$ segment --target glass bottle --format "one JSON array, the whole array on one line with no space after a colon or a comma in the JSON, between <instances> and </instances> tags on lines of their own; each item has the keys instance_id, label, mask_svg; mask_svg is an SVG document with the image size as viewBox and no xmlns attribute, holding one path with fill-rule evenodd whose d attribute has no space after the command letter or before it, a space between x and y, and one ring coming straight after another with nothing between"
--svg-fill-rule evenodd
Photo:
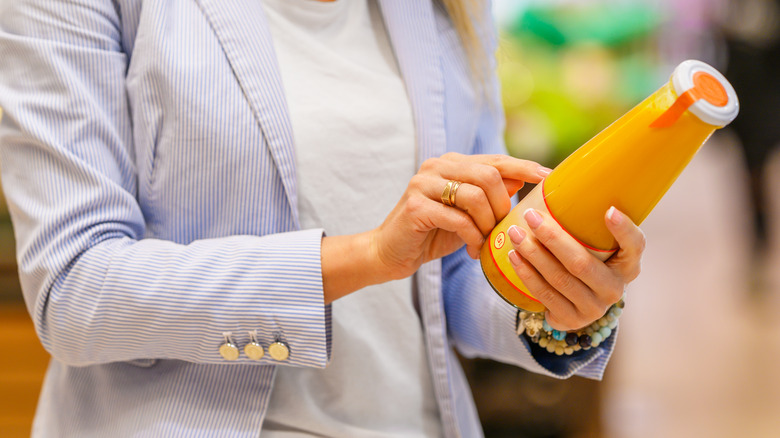
<instances>
[{"instance_id":1,"label":"glass bottle","mask_svg":"<svg viewBox=\"0 0 780 438\"><path fill-rule=\"evenodd\" d=\"M715 130L725 126L735 118L739 110L738 100L733 88L716 69L700 61L688 60L677 66L666 84L579 148L556 167L551 174L518 203L494 229L481 250L481 265L487 279L496 292L515 307L534 312L540 312L546 309L523 284L509 262L508 253L512 248L506 233L510 225L517 225L532 234L522 214L529 208L547 212L571 235L600 260L606 260L617 250L616 243L605 224L605 214L611 205L626 213L637 225L643 221L684 169L702 145Z\"/></svg>"}]
</instances>

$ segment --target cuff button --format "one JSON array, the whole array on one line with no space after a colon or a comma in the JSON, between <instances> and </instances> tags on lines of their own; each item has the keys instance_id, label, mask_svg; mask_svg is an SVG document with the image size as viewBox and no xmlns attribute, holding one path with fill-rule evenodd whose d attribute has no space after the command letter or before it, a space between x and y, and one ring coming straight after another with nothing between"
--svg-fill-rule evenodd
<instances>
[{"instance_id":1,"label":"cuff button","mask_svg":"<svg viewBox=\"0 0 780 438\"><path fill-rule=\"evenodd\" d=\"M280 361L286 360L289 356L289 348L286 343L281 341L277 341L270 344L268 348L269 355L275 360Z\"/></svg>"},{"instance_id":2,"label":"cuff button","mask_svg":"<svg viewBox=\"0 0 780 438\"><path fill-rule=\"evenodd\" d=\"M226 360L233 361L239 358L240 352L238 347L233 340L231 332L223 332L224 342L219 348L219 354Z\"/></svg>"},{"instance_id":3,"label":"cuff button","mask_svg":"<svg viewBox=\"0 0 780 438\"><path fill-rule=\"evenodd\" d=\"M240 353L238 348L234 343L226 342L219 347L219 352L222 357L226 360L231 361L238 359Z\"/></svg>"},{"instance_id":4,"label":"cuff button","mask_svg":"<svg viewBox=\"0 0 780 438\"><path fill-rule=\"evenodd\" d=\"M264 356L264 352L263 347L259 344L255 342L251 342L244 347L244 352L246 356L253 360L260 360Z\"/></svg>"}]
</instances>

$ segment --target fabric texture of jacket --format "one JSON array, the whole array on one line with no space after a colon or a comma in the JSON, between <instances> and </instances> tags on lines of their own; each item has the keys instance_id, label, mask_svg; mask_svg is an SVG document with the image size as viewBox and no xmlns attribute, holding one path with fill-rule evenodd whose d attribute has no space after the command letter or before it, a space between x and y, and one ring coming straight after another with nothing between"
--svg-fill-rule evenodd
<instances>
[{"instance_id":1,"label":"fabric texture of jacket","mask_svg":"<svg viewBox=\"0 0 780 438\"><path fill-rule=\"evenodd\" d=\"M0 0L0 105L5 113L0 126L0 160L4 187L16 233L20 276L26 302L41 342L53 357L44 383L33 431L34 436L176 436L258 437L277 366L326 367L330 354L330 307L323 304L320 259L321 230L301 230L298 224L294 143L279 72L260 0ZM492 358L561 379L576 374L599 379L613 347L614 335L602 347L567 358L537 352L514 334L515 311L489 288L477 263L461 251L423 266L414 278L437 401L447 437L482 435L473 401L453 348L466 356ZM478 100L458 36L440 5L430 0L379 0L414 114L419 162L449 151L464 153L503 153L503 115L498 107ZM227 332L241 349L255 330L262 346L280 339L290 346L289 358L279 363L268 355L256 362L243 355L229 363L217 352ZM481 29L487 53L495 51L495 29Z\"/></svg>"}]
</instances>

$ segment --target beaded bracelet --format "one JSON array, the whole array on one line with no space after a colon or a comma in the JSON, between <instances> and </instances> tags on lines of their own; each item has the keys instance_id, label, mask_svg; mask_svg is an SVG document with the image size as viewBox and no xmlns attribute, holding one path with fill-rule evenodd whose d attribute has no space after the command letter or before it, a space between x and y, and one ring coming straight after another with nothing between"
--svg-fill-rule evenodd
<instances>
[{"instance_id":1,"label":"beaded bracelet","mask_svg":"<svg viewBox=\"0 0 780 438\"><path fill-rule=\"evenodd\" d=\"M625 305L623 297L617 303L613 304L601 318L584 328L570 332L554 330L545 319L544 313L530 312L522 310L518 311L516 321L516 331L518 336L526 335L530 340L551 353L558 355L569 355L581 350L587 350L597 347L608 338L616 327Z\"/></svg>"}]
</instances>

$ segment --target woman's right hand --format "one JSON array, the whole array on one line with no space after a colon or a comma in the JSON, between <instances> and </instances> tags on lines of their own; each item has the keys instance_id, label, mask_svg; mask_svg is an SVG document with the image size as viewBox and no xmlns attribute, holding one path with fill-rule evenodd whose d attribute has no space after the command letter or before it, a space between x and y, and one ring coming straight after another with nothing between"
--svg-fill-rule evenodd
<instances>
[{"instance_id":1,"label":"woman's right hand","mask_svg":"<svg viewBox=\"0 0 780 438\"><path fill-rule=\"evenodd\" d=\"M469 255L476 260L485 238L495 226L511 209L511 198L526 182L538 183L551 171L535 162L502 155L467 155L449 153L442 156L425 161L418 172L411 180L401 199L379 227L361 235L325 237L323 241L322 258L324 288L327 302L365 286L410 276L424 263L451 254L465 244ZM449 180L460 182L453 206L444 205L441 196Z\"/></svg>"}]
</instances>

